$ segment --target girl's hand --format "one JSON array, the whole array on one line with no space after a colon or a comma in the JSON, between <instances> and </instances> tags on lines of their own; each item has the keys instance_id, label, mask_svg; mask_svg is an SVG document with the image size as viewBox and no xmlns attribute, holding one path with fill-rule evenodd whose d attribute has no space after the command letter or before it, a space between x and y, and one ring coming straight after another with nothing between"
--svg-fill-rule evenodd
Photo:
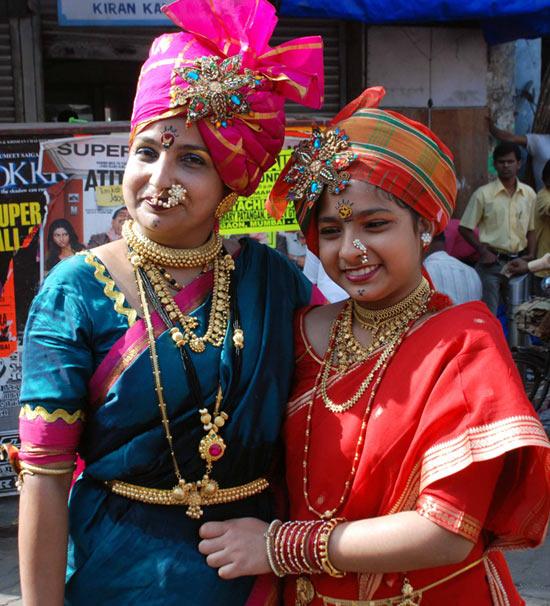
<instances>
[{"instance_id":1,"label":"girl's hand","mask_svg":"<svg viewBox=\"0 0 550 606\"><path fill-rule=\"evenodd\" d=\"M242 518L218 522L207 522L200 527L199 534L202 540L198 547L200 552L207 556L206 561L209 566L218 569L219 576L223 579L231 579L243 576L255 576L271 572L266 551L266 542L264 534L268 528L268 524L258 519L252 518Z\"/></svg>"}]
</instances>

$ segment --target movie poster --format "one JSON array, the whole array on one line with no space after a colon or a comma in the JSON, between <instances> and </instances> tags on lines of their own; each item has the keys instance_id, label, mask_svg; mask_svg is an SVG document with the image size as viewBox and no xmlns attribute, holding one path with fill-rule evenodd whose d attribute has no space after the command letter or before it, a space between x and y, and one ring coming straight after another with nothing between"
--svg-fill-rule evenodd
<instances>
[{"instance_id":1,"label":"movie poster","mask_svg":"<svg viewBox=\"0 0 550 606\"><path fill-rule=\"evenodd\" d=\"M13 137L0 139L0 443L12 442L17 444L17 435L21 373L22 338L30 304L39 285L39 236L40 226L45 213L45 202L44 189L65 178L63 174L43 172L39 169L39 140L35 138L23 138ZM8 463L0 463L0 496L15 493L15 480Z\"/></svg>"}]
</instances>

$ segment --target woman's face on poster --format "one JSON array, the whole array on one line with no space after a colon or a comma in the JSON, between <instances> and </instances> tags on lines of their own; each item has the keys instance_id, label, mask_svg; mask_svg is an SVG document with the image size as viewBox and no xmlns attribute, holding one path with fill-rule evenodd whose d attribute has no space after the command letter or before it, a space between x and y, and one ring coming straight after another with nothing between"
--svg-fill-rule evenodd
<instances>
[{"instance_id":1,"label":"woman's face on poster","mask_svg":"<svg viewBox=\"0 0 550 606\"><path fill-rule=\"evenodd\" d=\"M53 240L55 244L61 248L65 248L69 246L70 242L70 238L69 234L65 228L60 227L55 229L53 233Z\"/></svg>"}]
</instances>

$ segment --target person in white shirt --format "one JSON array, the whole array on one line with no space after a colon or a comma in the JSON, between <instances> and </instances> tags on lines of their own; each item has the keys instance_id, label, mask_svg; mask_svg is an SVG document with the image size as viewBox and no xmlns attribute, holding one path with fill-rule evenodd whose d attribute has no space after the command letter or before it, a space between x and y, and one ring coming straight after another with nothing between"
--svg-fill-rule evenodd
<instances>
[{"instance_id":1,"label":"person in white shirt","mask_svg":"<svg viewBox=\"0 0 550 606\"><path fill-rule=\"evenodd\" d=\"M328 277L319 259L311 251L307 250L303 272L306 277L314 284L315 284L324 296L331 304L348 298L348 294Z\"/></svg>"},{"instance_id":2,"label":"person in white shirt","mask_svg":"<svg viewBox=\"0 0 550 606\"><path fill-rule=\"evenodd\" d=\"M445 250L445 237L442 233L435 236L429 248L423 264L438 292L448 295L455 304L459 304L482 299L482 286L481 281L475 269L447 254Z\"/></svg>"}]
</instances>

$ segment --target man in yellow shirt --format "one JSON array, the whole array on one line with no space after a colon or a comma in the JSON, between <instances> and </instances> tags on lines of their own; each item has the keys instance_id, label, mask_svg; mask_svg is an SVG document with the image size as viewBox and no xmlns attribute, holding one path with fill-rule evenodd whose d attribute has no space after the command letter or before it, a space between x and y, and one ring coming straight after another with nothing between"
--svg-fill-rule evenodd
<instances>
[{"instance_id":1,"label":"man in yellow shirt","mask_svg":"<svg viewBox=\"0 0 550 606\"><path fill-rule=\"evenodd\" d=\"M536 245L535 224L535 213L536 195L533 189L518 180L517 176L521 162L521 154L518 146L512 143L500 143L493 152L493 162L498 176L496 180L479 188L473 193L461 219L459 230L465 240L479 252L480 258L476 266L483 285L483 299L495 316L501 299L501 288L505 278L501 272L505 264L514 259L523 258L528 261L534 258ZM479 236L475 235L474 230L478 226Z\"/></svg>"}]
</instances>

